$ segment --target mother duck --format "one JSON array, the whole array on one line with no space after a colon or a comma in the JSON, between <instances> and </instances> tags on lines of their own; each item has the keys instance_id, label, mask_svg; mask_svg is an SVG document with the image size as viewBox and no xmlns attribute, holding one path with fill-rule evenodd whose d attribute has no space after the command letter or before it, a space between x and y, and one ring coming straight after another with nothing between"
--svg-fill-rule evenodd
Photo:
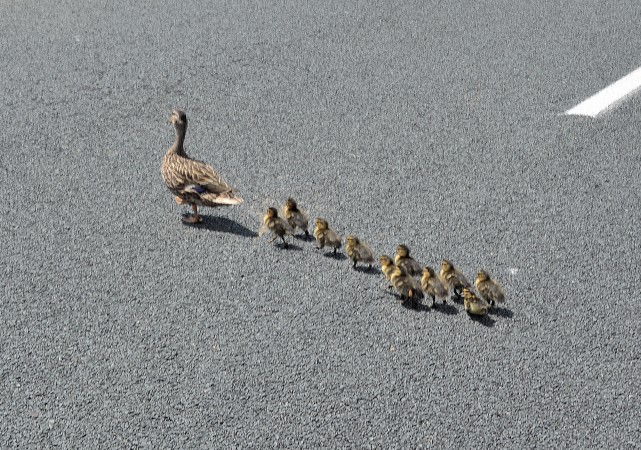
<instances>
[{"instance_id":1,"label":"mother duck","mask_svg":"<svg viewBox=\"0 0 641 450\"><path fill-rule=\"evenodd\" d=\"M172 111L169 121L175 128L176 138L174 144L169 148L164 157L161 168L161 173L164 181L169 190L174 194L176 203L180 205L191 204L193 214L183 217L183 222L191 224L201 223L202 219L198 212L198 206L205 206L214 207L232 205L237 205L243 203L243 199L235 195L232 189L212 167L205 163L191 158L186 154L183 145L187 128L187 117L183 111L177 109Z\"/></svg>"}]
</instances>

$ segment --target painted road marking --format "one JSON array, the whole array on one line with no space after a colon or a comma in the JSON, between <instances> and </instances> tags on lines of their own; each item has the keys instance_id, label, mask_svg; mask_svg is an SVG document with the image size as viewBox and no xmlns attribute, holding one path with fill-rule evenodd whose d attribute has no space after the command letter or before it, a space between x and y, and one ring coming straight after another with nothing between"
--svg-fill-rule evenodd
<instances>
[{"instance_id":1,"label":"painted road marking","mask_svg":"<svg viewBox=\"0 0 641 450\"><path fill-rule=\"evenodd\" d=\"M641 87L641 66L639 68L605 88L576 106L566 111L565 115L580 115L594 117L612 105L616 102L621 100Z\"/></svg>"}]
</instances>

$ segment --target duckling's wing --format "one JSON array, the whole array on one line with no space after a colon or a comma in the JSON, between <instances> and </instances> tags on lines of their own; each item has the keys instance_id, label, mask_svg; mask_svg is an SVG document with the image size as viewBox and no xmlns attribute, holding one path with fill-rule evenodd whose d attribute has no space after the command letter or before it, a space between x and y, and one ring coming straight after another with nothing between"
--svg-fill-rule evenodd
<instances>
[{"instance_id":1,"label":"duckling's wing","mask_svg":"<svg viewBox=\"0 0 641 450\"><path fill-rule=\"evenodd\" d=\"M362 244L358 245L356 250L361 261L368 263L370 263L374 261L372 250L365 244L361 243Z\"/></svg>"},{"instance_id":2,"label":"duckling's wing","mask_svg":"<svg viewBox=\"0 0 641 450\"><path fill-rule=\"evenodd\" d=\"M342 242L340 238L333 230L329 229L328 229L325 235L326 242L331 246L341 247L342 243Z\"/></svg>"},{"instance_id":3,"label":"duckling's wing","mask_svg":"<svg viewBox=\"0 0 641 450\"><path fill-rule=\"evenodd\" d=\"M288 221L282 218L281 219L281 223L284 230L286 234L291 235L294 233L294 229L288 222Z\"/></svg>"},{"instance_id":4,"label":"duckling's wing","mask_svg":"<svg viewBox=\"0 0 641 450\"><path fill-rule=\"evenodd\" d=\"M492 300L496 301L497 302L501 302L501 303L505 301L505 293L501 285L498 283L494 281L489 285Z\"/></svg>"}]
</instances>

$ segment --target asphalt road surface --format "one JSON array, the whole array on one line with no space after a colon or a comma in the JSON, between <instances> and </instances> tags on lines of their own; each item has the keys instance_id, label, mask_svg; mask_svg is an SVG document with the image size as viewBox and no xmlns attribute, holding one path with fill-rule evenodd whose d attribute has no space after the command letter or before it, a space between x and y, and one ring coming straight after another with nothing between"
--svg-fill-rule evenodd
<instances>
[{"instance_id":1,"label":"asphalt road surface","mask_svg":"<svg viewBox=\"0 0 641 450\"><path fill-rule=\"evenodd\" d=\"M392 2L294 1L135 2L63 1L0 3L0 158L1 200L0 448L304 448L359 447L386 448L638 448L641 442L640 295L641 96L635 95L594 119L561 114L641 65L641 2L522 0ZM404 242L421 263L437 266L445 256L472 278L482 266L504 284L509 300L484 320L471 320L457 302L432 310L408 310L386 289L380 272L354 271L348 259L327 257L307 241L295 239L292 250L282 250L256 234L266 206L281 206L290 194L314 217L325 216L340 234L357 234L380 256ZM167 119L173 107L184 108L190 120L186 148L191 155L213 164L246 200L240 208L208 209L202 226L187 226L160 176L160 162L174 135Z\"/></svg>"}]
</instances>

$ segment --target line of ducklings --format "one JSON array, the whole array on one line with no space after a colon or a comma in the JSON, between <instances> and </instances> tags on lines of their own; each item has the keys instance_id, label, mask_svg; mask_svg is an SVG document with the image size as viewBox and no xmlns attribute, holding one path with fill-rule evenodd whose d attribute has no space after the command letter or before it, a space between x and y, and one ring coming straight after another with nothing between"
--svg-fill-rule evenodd
<instances>
[{"instance_id":1,"label":"line of ducklings","mask_svg":"<svg viewBox=\"0 0 641 450\"><path fill-rule=\"evenodd\" d=\"M432 300L431 308L436 306L436 298L445 304L450 291L454 300L463 302L465 310L470 315L485 315L494 305L505 301L505 292L502 286L484 270L479 270L474 285L479 295L474 292L472 285L468 280L449 260L443 259L438 274L429 266L422 267L410 254L409 248L403 244L399 244L394 259L386 255L379 256L379 261L389 289L395 288L400 295L403 304L416 309L427 294ZM289 247L285 237L294 234L297 228L305 233L305 238L310 238L308 216L291 196L284 204L282 218L275 207L269 207L264 215L260 235L270 231L272 236L269 242L273 242L280 237L284 248ZM342 240L324 218L316 218L313 235L318 245L317 249L332 248L335 256L342 245ZM367 265L370 271L375 260L371 248L354 235L349 235L346 239L346 253L355 268L359 262ZM415 277L420 276L420 281Z\"/></svg>"}]
</instances>

